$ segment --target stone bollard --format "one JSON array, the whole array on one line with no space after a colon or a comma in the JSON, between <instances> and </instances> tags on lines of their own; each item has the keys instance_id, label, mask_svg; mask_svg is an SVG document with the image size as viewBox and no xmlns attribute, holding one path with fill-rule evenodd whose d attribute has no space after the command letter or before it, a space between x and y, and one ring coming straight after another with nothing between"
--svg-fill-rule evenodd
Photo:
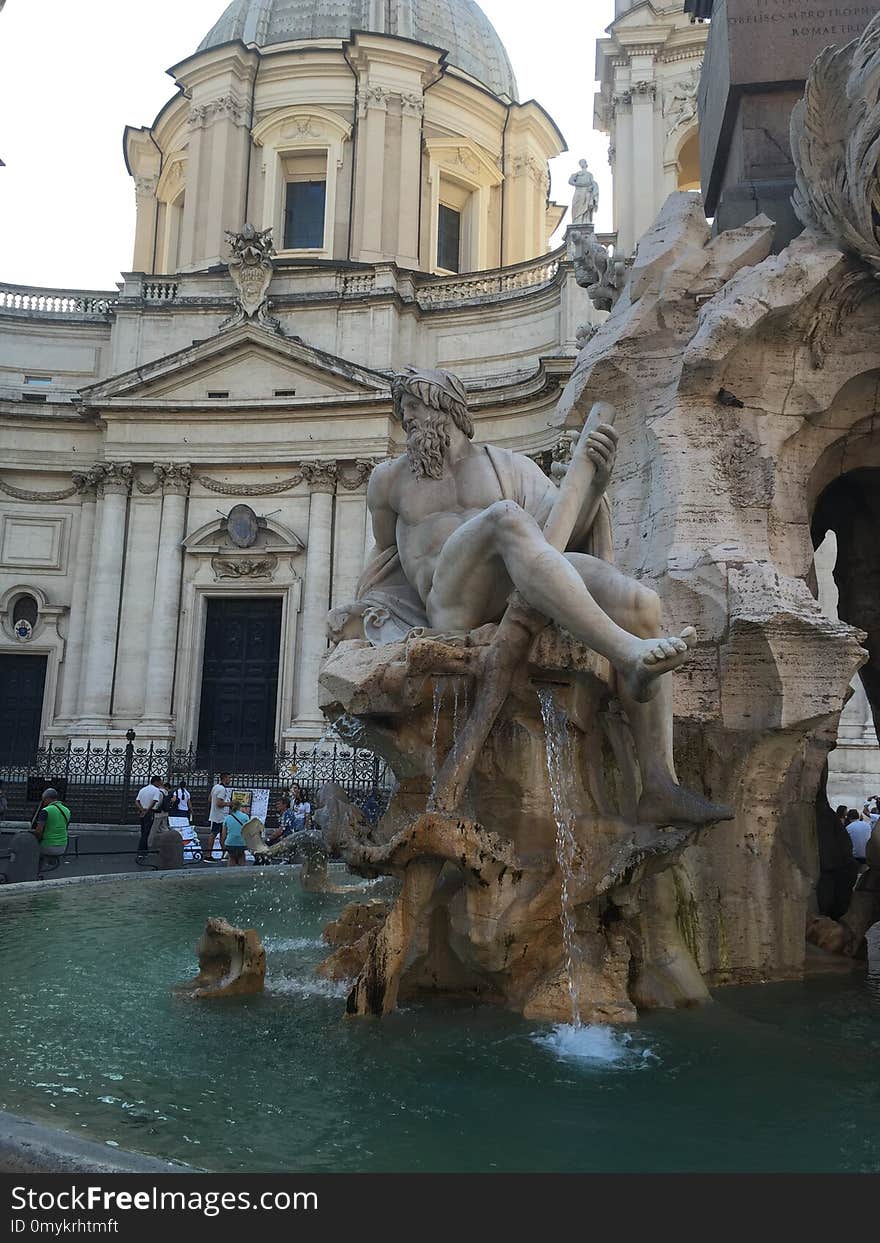
<instances>
[{"instance_id":1,"label":"stone bollard","mask_svg":"<svg viewBox=\"0 0 880 1243\"><path fill-rule=\"evenodd\" d=\"M39 842L32 832L24 831L14 835L9 843L10 859L0 861L0 871L5 872L6 883L14 883L37 880L39 874L40 854Z\"/></svg>"},{"instance_id":2,"label":"stone bollard","mask_svg":"<svg viewBox=\"0 0 880 1243\"><path fill-rule=\"evenodd\" d=\"M184 864L183 839L178 830L166 830L155 835L154 844L157 854L157 869L162 870L173 870L182 868Z\"/></svg>"}]
</instances>

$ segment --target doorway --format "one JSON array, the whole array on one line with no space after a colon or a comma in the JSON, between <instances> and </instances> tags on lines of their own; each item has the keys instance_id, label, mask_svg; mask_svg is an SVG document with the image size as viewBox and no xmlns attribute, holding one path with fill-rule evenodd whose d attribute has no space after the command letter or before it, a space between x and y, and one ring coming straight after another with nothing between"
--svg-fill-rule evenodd
<instances>
[{"instance_id":1,"label":"doorway","mask_svg":"<svg viewBox=\"0 0 880 1243\"><path fill-rule=\"evenodd\" d=\"M39 748L48 657L43 655L0 654L0 764L31 764Z\"/></svg>"},{"instance_id":2,"label":"doorway","mask_svg":"<svg viewBox=\"0 0 880 1243\"><path fill-rule=\"evenodd\" d=\"M206 623L198 738L198 764L218 771L226 767L231 773L271 769L274 752L283 601L278 598L208 599Z\"/></svg>"}]
</instances>

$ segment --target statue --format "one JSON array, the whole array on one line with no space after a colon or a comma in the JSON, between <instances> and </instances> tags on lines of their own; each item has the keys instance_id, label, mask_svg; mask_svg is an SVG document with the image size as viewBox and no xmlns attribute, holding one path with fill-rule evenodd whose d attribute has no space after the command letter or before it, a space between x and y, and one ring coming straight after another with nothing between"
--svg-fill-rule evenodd
<instances>
[{"instance_id":1,"label":"statue","mask_svg":"<svg viewBox=\"0 0 880 1243\"><path fill-rule=\"evenodd\" d=\"M447 371L408 369L393 380L394 411L406 434L406 453L373 471L367 497L376 542L352 604L333 611L329 625L335 643L320 672L321 706L327 718L357 717L366 744L383 755L399 781L385 816L373 827L337 798L325 828L333 848L355 872L401 880L400 893L384 922L358 949L359 974L346 1005L349 1015L388 1014L401 994L442 993L499 1000L532 1017L619 1022L633 1019L636 1005L700 1004L709 996L676 924L678 881L668 873L698 833L732 813L679 785L673 764L671 672L686 660L697 640L693 628L663 636L658 596L613 566L607 487L618 448L613 406L598 402L553 482L531 459L505 449L475 444L464 384ZM577 952L563 945L563 925L569 927Z\"/></svg>"},{"instance_id":2,"label":"statue","mask_svg":"<svg viewBox=\"0 0 880 1243\"><path fill-rule=\"evenodd\" d=\"M582 158L579 162L579 171L573 174L569 179L569 185L575 187L571 210L571 221L573 225L592 225L594 215L598 208L599 196L599 185L589 170L588 163Z\"/></svg>"},{"instance_id":3,"label":"statue","mask_svg":"<svg viewBox=\"0 0 880 1243\"><path fill-rule=\"evenodd\" d=\"M275 253L272 237L272 229L258 230L250 223L246 223L240 233L226 230L226 239L231 252L228 264L229 272L237 292L236 306L231 316L221 324L220 331L226 331L251 320L275 332L281 332L279 321L269 315L268 291L273 272L272 259Z\"/></svg>"},{"instance_id":4,"label":"statue","mask_svg":"<svg viewBox=\"0 0 880 1243\"><path fill-rule=\"evenodd\" d=\"M463 383L449 372L408 370L393 381L394 408L407 436L407 453L374 469L367 494L376 545L349 613L363 615L365 636L375 642L390 642L419 627L438 633L465 633L501 620L513 592L542 617L552 620L589 648L606 657L616 671L617 688L631 724L642 773L643 791L637 812L644 822L701 824L716 821L726 810L678 786L671 751L672 703L669 673L685 661L697 639L691 626L671 637L660 634L660 601L654 592L621 574L612 563L610 517L605 494L614 465L618 436L610 422L601 421L587 434L583 451L595 470L591 487L575 500L577 513L566 551L548 542L546 527L559 491L533 460L505 449L472 444L473 430Z\"/></svg>"}]
</instances>

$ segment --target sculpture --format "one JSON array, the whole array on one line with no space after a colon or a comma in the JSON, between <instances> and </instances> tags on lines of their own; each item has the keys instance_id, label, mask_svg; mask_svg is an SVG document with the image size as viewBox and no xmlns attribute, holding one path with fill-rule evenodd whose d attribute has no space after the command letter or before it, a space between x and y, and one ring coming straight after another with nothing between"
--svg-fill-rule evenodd
<instances>
[{"instance_id":1,"label":"sculpture","mask_svg":"<svg viewBox=\"0 0 880 1243\"><path fill-rule=\"evenodd\" d=\"M221 324L220 331L226 331L250 320L274 332L282 332L279 321L269 315L268 290L272 279L274 247L271 228L260 231L247 222L240 232L226 231L226 239L231 252L227 267L237 292L236 306L231 316Z\"/></svg>"},{"instance_id":2,"label":"sculpture","mask_svg":"<svg viewBox=\"0 0 880 1243\"><path fill-rule=\"evenodd\" d=\"M577 225L585 224L592 225L594 215L598 208L599 196L599 186L589 169L588 162L583 158L579 162L579 171L571 175L568 183L575 188L571 210L572 224Z\"/></svg>"},{"instance_id":3,"label":"sculpture","mask_svg":"<svg viewBox=\"0 0 880 1243\"><path fill-rule=\"evenodd\" d=\"M177 986L177 991L199 999L252 995L263 991L266 971L266 957L265 950L255 930L251 929L244 930L233 926L224 918L212 917L206 921L205 929L198 943L199 974L191 980Z\"/></svg>"},{"instance_id":4,"label":"sculpture","mask_svg":"<svg viewBox=\"0 0 880 1243\"><path fill-rule=\"evenodd\" d=\"M697 638L690 626L667 638L659 633L659 602L653 592L619 573L612 563L609 513L604 496L618 446L612 408L600 402L582 431L560 488L527 457L490 446L476 446L463 383L449 372L408 370L393 381L394 410L407 436L407 452L373 471L367 497L377 543L351 605L331 615L331 630L340 643L321 673L325 713L334 718L350 712L364 724L369 739L406 779L377 833L345 814L324 830L349 865L373 875L388 872L403 879L402 894L377 937L348 1004L351 1013L383 1013L392 1008L415 944L428 933L446 865L462 870L491 906L481 926L491 946L477 946L474 893L458 905L438 904L449 919L463 919L470 948L454 952L439 931L425 946L429 977L446 990L497 990L528 1013L570 1017L573 1000L564 997L561 941L533 933L536 910L559 904L559 875L554 853L553 794L534 766L544 741L527 725L521 761L543 785L540 811L532 808L529 831L517 832L524 796L498 753L499 731L530 716L540 728L538 701L528 685L528 670L540 667L546 680L571 682L571 705L588 733L594 732L611 687L626 711L641 772L641 796L622 795L629 815L620 819L620 798L578 788L574 817L602 840L583 845L576 886L584 905L616 887L622 891L667 865L691 834L730 815L729 810L679 786L672 758L671 671L686 660ZM424 729L431 726L430 688L438 675L460 676L475 693L469 716L456 705L447 755L426 801ZM630 1017L621 925L614 946L594 928L593 957L615 959L605 1017ZM471 778L497 803L488 823L462 811ZM599 996L601 969L583 967L578 994ZM437 765L440 715L434 708L432 751ZM506 927L506 950L484 931ZM640 917L637 900L629 895L633 936ZM495 765L494 782L482 782L484 768ZM502 788L512 813L499 814ZM518 944L522 952L514 967L506 961Z\"/></svg>"},{"instance_id":5,"label":"sculpture","mask_svg":"<svg viewBox=\"0 0 880 1243\"><path fill-rule=\"evenodd\" d=\"M575 279L580 287L585 288L596 309L610 312L618 298L625 282L628 265L625 260L613 256L607 247L597 240L592 226L572 226L567 231L566 239L570 256L574 265Z\"/></svg>"}]
</instances>

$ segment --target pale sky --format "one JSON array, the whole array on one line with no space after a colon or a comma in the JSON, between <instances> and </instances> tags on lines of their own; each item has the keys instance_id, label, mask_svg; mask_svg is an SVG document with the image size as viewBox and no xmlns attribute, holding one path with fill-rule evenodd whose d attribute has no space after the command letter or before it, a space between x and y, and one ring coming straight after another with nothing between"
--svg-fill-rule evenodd
<instances>
[{"instance_id":1,"label":"pale sky","mask_svg":"<svg viewBox=\"0 0 880 1243\"><path fill-rule=\"evenodd\" d=\"M111 289L131 263L135 215L134 186L124 167L122 144L123 127L149 125L175 88L164 70L191 54L226 6L223 0L8 0L0 15L0 156L7 166L0 169L0 281L61 288ZM569 176L584 155L601 185L602 197L597 220L599 231L611 229L611 184L606 137L592 131L596 39L613 18L614 0L479 0L506 45L516 73L522 99L535 98L549 111L567 140L570 153L553 161L553 199L570 203Z\"/></svg>"}]
</instances>

